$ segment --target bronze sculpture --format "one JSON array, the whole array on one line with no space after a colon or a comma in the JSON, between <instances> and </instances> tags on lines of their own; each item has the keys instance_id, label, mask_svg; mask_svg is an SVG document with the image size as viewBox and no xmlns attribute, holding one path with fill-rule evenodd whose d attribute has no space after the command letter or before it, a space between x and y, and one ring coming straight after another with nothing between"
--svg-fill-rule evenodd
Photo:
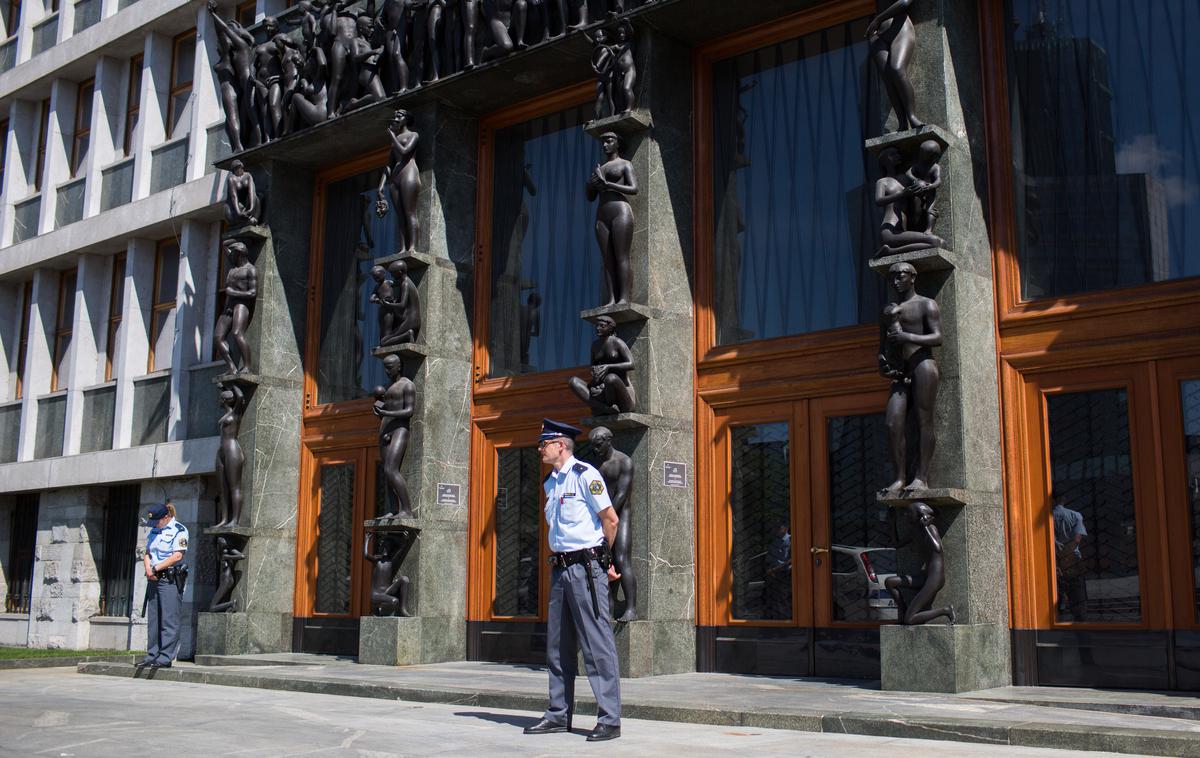
<instances>
[{"instance_id":1,"label":"bronze sculpture","mask_svg":"<svg viewBox=\"0 0 1200 758\"><path fill-rule=\"evenodd\" d=\"M594 120L599 120L613 114L613 83L612 74L614 54L614 47L608 43L607 32L603 27L595 31L589 38L593 45L593 51L591 59L591 67L597 78L596 87L596 99L593 111Z\"/></svg>"},{"instance_id":2,"label":"bronze sculpture","mask_svg":"<svg viewBox=\"0 0 1200 758\"><path fill-rule=\"evenodd\" d=\"M286 131L291 132L296 130L298 123L301 127L315 125L328 119L328 66L325 52L320 46L312 46L306 55L301 80L288 101Z\"/></svg>"},{"instance_id":3,"label":"bronze sculpture","mask_svg":"<svg viewBox=\"0 0 1200 758\"><path fill-rule=\"evenodd\" d=\"M280 135L284 124L283 109L283 88L282 84L283 68L281 53L283 48L294 46L293 42L280 32L278 22L272 15L264 19L265 40L254 48L255 103L264 141L269 141Z\"/></svg>"},{"instance_id":4,"label":"bronze sculpture","mask_svg":"<svg viewBox=\"0 0 1200 758\"><path fill-rule=\"evenodd\" d=\"M379 552L373 552L372 545L376 536L376 530L368 529L364 535L363 556L372 564L371 607L374 615L408 617L412 615L408 607L410 581L408 577L399 573L404 560L416 539L417 529L403 529L396 533L384 532L378 536Z\"/></svg>"},{"instance_id":5,"label":"bronze sculpture","mask_svg":"<svg viewBox=\"0 0 1200 758\"><path fill-rule=\"evenodd\" d=\"M215 469L221 492L219 500L221 508L220 518L215 527L233 527L239 525L243 504L242 476L245 459L238 437L245 405L245 397L237 383L231 382L220 385L220 404L226 410L219 422L220 438L216 460Z\"/></svg>"},{"instance_id":6,"label":"bronze sculpture","mask_svg":"<svg viewBox=\"0 0 1200 758\"><path fill-rule=\"evenodd\" d=\"M225 219L233 227L248 225L256 225L262 221L262 198L257 192L252 174L246 171L243 162L235 158L231 165L231 169L226 178Z\"/></svg>"},{"instance_id":7,"label":"bronze sculpture","mask_svg":"<svg viewBox=\"0 0 1200 758\"><path fill-rule=\"evenodd\" d=\"M225 286L225 306L214 328L213 338L219 354L232 374L252 371L251 349L245 335L252 315L252 310L257 293L257 268L249 261L247 247L241 240L229 239L224 242L225 252L233 264L227 272ZM236 364L231 355L228 337L232 337L241 359L241 368Z\"/></svg>"},{"instance_id":8,"label":"bronze sculpture","mask_svg":"<svg viewBox=\"0 0 1200 758\"><path fill-rule=\"evenodd\" d=\"M592 408L599 415L632 412L636 404L635 391L626 374L634 370L631 351L625 342L615 334L616 325L614 320L606 316L595 318L595 328L597 336L591 347L591 380L585 383L580 377L570 377L568 385L573 393Z\"/></svg>"},{"instance_id":9,"label":"bronze sculpture","mask_svg":"<svg viewBox=\"0 0 1200 758\"><path fill-rule=\"evenodd\" d=\"M225 52L232 84L237 96L237 103L232 103L223 96L222 101L225 111L227 133L231 128L231 122L238 122L239 143L243 144L243 127L248 127L254 144L263 141L261 126L254 105L255 99L254 58L255 40L235 19L224 20L217 13L218 5L216 0L208 0L207 7L214 24L220 49ZM232 111L230 106L237 106Z\"/></svg>"},{"instance_id":10,"label":"bronze sculpture","mask_svg":"<svg viewBox=\"0 0 1200 758\"><path fill-rule=\"evenodd\" d=\"M379 303L381 311L392 311L392 331L385 333L381 331L381 346L387 346L415 342L421 327L421 309L419 293L415 284L407 274L407 264L402 260L395 260L388 265L387 270L392 278L392 299L388 300L381 299Z\"/></svg>"},{"instance_id":11,"label":"bronze sculpture","mask_svg":"<svg viewBox=\"0 0 1200 758\"><path fill-rule=\"evenodd\" d=\"M378 306L378 328L381 346L385 344L385 340L393 333L396 315L393 309L382 307L382 303L395 301L395 283L387 277L387 270L384 266L376 264L370 270L370 274L377 284L369 298L369 302Z\"/></svg>"},{"instance_id":12,"label":"bronze sculpture","mask_svg":"<svg viewBox=\"0 0 1200 758\"><path fill-rule=\"evenodd\" d=\"M528 0L495 0L484 4L483 9L484 20L491 33L492 43L482 50L481 61L486 62L507 55L515 49L522 49L526 47L524 39L527 17Z\"/></svg>"},{"instance_id":13,"label":"bronze sculpture","mask_svg":"<svg viewBox=\"0 0 1200 758\"><path fill-rule=\"evenodd\" d=\"M870 55L878 70L880 77L898 121L897 131L918 128L924 125L914 114L914 90L908 75L908 68L915 45L916 35L910 13L913 0L879 0L880 12L871 20L866 31L870 46Z\"/></svg>"},{"instance_id":14,"label":"bronze sculpture","mask_svg":"<svg viewBox=\"0 0 1200 758\"><path fill-rule=\"evenodd\" d=\"M358 35L353 41L352 69L355 73L358 95L351 97L345 104L341 112L346 112L383 99L386 97L380 74L381 57L384 51L384 46L381 42L378 46L373 45L370 40L373 35L373 19L364 13L357 18Z\"/></svg>"},{"instance_id":15,"label":"bronze sculpture","mask_svg":"<svg viewBox=\"0 0 1200 758\"><path fill-rule=\"evenodd\" d=\"M598 200L595 229L602 260L603 305L626 304L630 301L631 280L630 257L635 219L628 197L638 194L637 180L631 163L619 155L620 139L614 132L606 132L600 136L606 162L595 167L586 184L586 195L589 201Z\"/></svg>"},{"instance_id":16,"label":"bronze sculpture","mask_svg":"<svg viewBox=\"0 0 1200 758\"><path fill-rule=\"evenodd\" d=\"M451 16L461 31L460 43L457 47L458 59L455 64L456 68L465 71L473 70L476 66L476 38L480 15L480 0L453 0L450 8L452 12Z\"/></svg>"},{"instance_id":17,"label":"bronze sculpture","mask_svg":"<svg viewBox=\"0 0 1200 758\"><path fill-rule=\"evenodd\" d=\"M631 559L631 521L629 503L634 471L634 466L629 456L613 447L613 434L608 428L601 426L593 429L589 434L589 440L598 462L597 466L606 484L612 504L619 518L616 536L611 547L612 560L620 578L617 583L610 583L614 616L618 622L628 622L636 620L637 583ZM617 605L617 592L619 586L624 599L623 610Z\"/></svg>"},{"instance_id":18,"label":"bronze sculpture","mask_svg":"<svg viewBox=\"0 0 1200 758\"><path fill-rule=\"evenodd\" d=\"M941 168L938 162L942 155L942 147L938 141L930 139L922 142L919 147L916 158L905 175L904 184L911 191L906 216L906 227L931 236L938 216L936 208L936 194L941 185Z\"/></svg>"},{"instance_id":19,"label":"bronze sculpture","mask_svg":"<svg viewBox=\"0 0 1200 758\"><path fill-rule=\"evenodd\" d=\"M384 0L378 21L384 31L384 53L387 65L385 67L388 91L394 93L406 91L409 87L409 66L406 58L407 52L407 34L409 13L408 8L409 0Z\"/></svg>"},{"instance_id":20,"label":"bronze sculpture","mask_svg":"<svg viewBox=\"0 0 1200 758\"><path fill-rule=\"evenodd\" d=\"M383 366L392 384L381 392L377 391L376 400L372 408L373 413L381 419L379 435L380 458L384 475L391 493L397 504L397 515L409 518L413 516L406 480L401 472L401 468L408 443L410 422L415 408L415 388L412 381L402 375L402 359L396 355L386 355L383 360Z\"/></svg>"},{"instance_id":21,"label":"bronze sculpture","mask_svg":"<svg viewBox=\"0 0 1200 758\"><path fill-rule=\"evenodd\" d=\"M637 75L633 54L633 28L627 21L623 21L616 27L616 38L613 47L613 63L611 73L615 112L628 113L637 107L635 90Z\"/></svg>"},{"instance_id":22,"label":"bronze sculpture","mask_svg":"<svg viewBox=\"0 0 1200 758\"><path fill-rule=\"evenodd\" d=\"M890 147L880 152L879 159L881 175L876 184L875 201L884 211L880 234L882 244L877 254L879 257L941 247L944 243L943 239L926 231L918 231L912 227L915 220L911 215L914 208L932 210L933 194L940 185L940 171L936 171L937 183L907 183L898 175L901 158L898 150ZM935 212L927 221L930 228L936 216Z\"/></svg>"},{"instance_id":23,"label":"bronze sculpture","mask_svg":"<svg viewBox=\"0 0 1200 758\"><path fill-rule=\"evenodd\" d=\"M388 197L395 210L398 226L399 252L415 252L420 232L418 213L418 201L421 184L419 171L415 159L415 155L419 134L409 128L409 115L406 110L397 109L387 129L391 144L388 166L382 172L377 192L376 212L382 218L389 209Z\"/></svg>"},{"instance_id":24,"label":"bronze sculpture","mask_svg":"<svg viewBox=\"0 0 1200 758\"><path fill-rule=\"evenodd\" d=\"M934 522L935 514L932 508L924 502L916 501L908 504L905 509L906 515L916 530L911 537L896 546L901 547L916 541L922 564L922 573L915 575L893 575L885 579L885 587L896 602L900 623L907 625L921 625L940 617L946 617L951 625L956 624L956 615L952 605L931 610L932 603L945 582L943 549L939 531ZM905 600L901 589L916 590L911 602Z\"/></svg>"},{"instance_id":25,"label":"bronze sculpture","mask_svg":"<svg viewBox=\"0 0 1200 758\"><path fill-rule=\"evenodd\" d=\"M236 570L236 564L246 556L243 552L245 539L237 535L218 535L216 541L219 581L207 611L215 613L237 611L237 600L232 598L232 593L241 575Z\"/></svg>"},{"instance_id":26,"label":"bronze sculpture","mask_svg":"<svg viewBox=\"0 0 1200 758\"><path fill-rule=\"evenodd\" d=\"M898 299L884 308L881 320L879 360L880 373L892 381L886 414L890 450L895 480L880 492L881 496L894 499L904 494L929 489L928 473L936 442L934 411L939 384L939 373L931 348L942 344L940 311L935 300L916 294L915 287L917 272L911 264L902 262L889 267L888 280ZM910 406L915 408L919 434L919 457L915 475L906 485L906 426Z\"/></svg>"}]
</instances>

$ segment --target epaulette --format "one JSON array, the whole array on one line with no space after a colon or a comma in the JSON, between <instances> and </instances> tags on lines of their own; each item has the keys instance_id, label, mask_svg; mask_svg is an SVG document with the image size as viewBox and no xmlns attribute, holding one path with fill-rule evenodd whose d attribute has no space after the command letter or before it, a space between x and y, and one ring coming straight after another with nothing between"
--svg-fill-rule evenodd
<instances>
[{"instance_id":1,"label":"epaulette","mask_svg":"<svg viewBox=\"0 0 1200 758\"><path fill-rule=\"evenodd\" d=\"M587 470L587 465L581 462L577 462L573 467L573 471L579 474L585 473Z\"/></svg>"}]
</instances>

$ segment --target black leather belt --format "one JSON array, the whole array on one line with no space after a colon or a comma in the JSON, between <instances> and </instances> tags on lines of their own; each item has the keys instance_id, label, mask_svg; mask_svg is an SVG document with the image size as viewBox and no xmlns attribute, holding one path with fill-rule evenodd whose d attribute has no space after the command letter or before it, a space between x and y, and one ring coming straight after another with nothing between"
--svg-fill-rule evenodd
<instances>
[{"instance_id":1,"label":"black leather belt","mask_svg":"<svg viewBox=\"0 0 1200 758\"><path fill-rule=\"evenodd\" d=\"M609 564L609 552L606 544L595 547L572 551L552 553L548 559L552 566L565 569L570 566L581 563L587 563L595 559L606 572ZM600 618L596 591L590 569L585 573L595 618Z\"/></svg>"}]
</instances>

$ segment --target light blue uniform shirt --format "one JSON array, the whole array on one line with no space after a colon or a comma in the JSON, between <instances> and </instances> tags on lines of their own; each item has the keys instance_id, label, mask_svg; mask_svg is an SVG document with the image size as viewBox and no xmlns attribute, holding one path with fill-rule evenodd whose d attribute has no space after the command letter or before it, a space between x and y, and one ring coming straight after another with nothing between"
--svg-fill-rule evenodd
<instances>
[{"instance_id":1,"label":"light blue uniform shirt","mask_svg":"<svg viewBox=\"0 0 1200 758\"><path fill-rule=\"evenodd\" d=\"M176 552L186 552L188 545L188 529L176 520L172 518L163 528L152 528L147 537L146 551L155 567Z\"/></svg>"},{"instance_id":2,"label":"light blue uniform shirt","mask_svg":"<svg viewBox=\"0 0 1200 758\"><path fill-rule=\"evenodd\" d=\"M567 552L596 547L605 541L598 513L612 506L603 478L596 468L571 456L559 471L552 471L545 479L543 485L546 494L545 517L549 528L548 540L551 552Z\"/></svg>"}]
</instances>

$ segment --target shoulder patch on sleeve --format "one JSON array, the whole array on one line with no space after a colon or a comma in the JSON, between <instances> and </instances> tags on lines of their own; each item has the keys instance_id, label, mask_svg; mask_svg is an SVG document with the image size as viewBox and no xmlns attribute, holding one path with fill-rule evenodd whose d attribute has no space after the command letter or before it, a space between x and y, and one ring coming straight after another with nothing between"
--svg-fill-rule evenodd
<instances>
[{"instance_id":1,"label":"shoulder patch on sleeve","mask_svg":"<svg viewBox=\"0 0 1200 758\"><path fill-rule=\"evenodd\" d=\"M186 533L182 533L174 540L174 550L185 550L188 546L188 537Z\"/></svg>"},{"instance_id":2,"label":"shoulder patch on sleeve","mask_svg":"<svg viewBox=\"0 0 1200 758\"><path fill-rule=\"evenodd\" d=\"M573 467L573 471L580 474L586 472L588 468L587 465L581 462L577 462Z\"/></svg>"},{"instance_id":3,"label":"shoulder patch on sleeve","mask_svg":"<svg viewBox=\"0 0 1200 758\"><path fill-rule=\"evenodd\" d=\"M601 479L597 478L589 483L589 492L593 495L599 495L604 493L604 485Z\"/></svg>"}]
</instances>

